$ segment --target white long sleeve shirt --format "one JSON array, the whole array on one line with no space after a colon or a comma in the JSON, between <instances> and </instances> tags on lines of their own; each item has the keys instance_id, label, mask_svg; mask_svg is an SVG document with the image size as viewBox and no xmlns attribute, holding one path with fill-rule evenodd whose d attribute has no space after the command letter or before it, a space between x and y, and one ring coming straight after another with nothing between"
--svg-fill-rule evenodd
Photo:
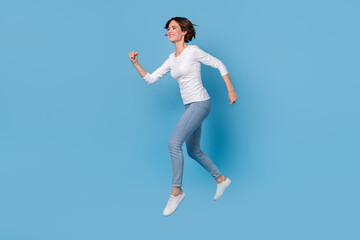
<instances>
[{"instance_id":1,"label":"white long sleeve shirt","mask_svg":"<svg viewBox=\"0 0 360 240\"><path fill-rule=\"evenodd\" d=\"M181 96L184 104L198 101L202 101L210 99L209 94L203 86L201 78L201 63L208 65L219 70L222 76L228 74L227 68L225 66L221 61L202 50L196 45L188 45L179 56L175 57L175 52L171 53L164 63L156 70L152 73L147 73L143 79L149 84L156 82L168 72L171 71L171 75L179 84Z\"/></svg>"}]
</instances>

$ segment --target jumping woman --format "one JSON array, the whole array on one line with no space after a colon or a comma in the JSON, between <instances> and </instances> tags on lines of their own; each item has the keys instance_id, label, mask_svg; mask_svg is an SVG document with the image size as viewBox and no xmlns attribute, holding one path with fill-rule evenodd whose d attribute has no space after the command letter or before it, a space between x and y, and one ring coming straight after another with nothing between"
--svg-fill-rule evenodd
<instances>
[{"instance_id":1,"label":"jumping woman","mask_svg":"<svg viewBox=\"0 0 360 240\"><path fill-rule=\"evenodd\" d=\"M141 76L149 85L157 81L171 70L171 75L179 84L181 95L185 109L170 138L168 146L172 162L172 191L162 215L168 216L172 214L177 208L181 201L185 198L185 193L181 190L182 183L184 162L183 155L182 146L185 141L189 156L195 160L209 172L213 176L217 183L216 192L213 199L217 201L232 181L222 174L212 161L200 148L200 142L202 123L210 113L211 104L209 94L202 84L200 68L202 63L210 66L219 70L224 80L228 90L228 96L230 104L234 104L237 99L237 95L234 90L226 67L220 60L203 51L196 45L187 45L195 36L195 30L194 26L187 18L179 17L174 17L167 21L165 26L169 40L175 44L176 51L170 54L163 64L151 74L142 68L138 62L138 53L132 50L129 54L130 60Z\"/></svg>"}]
</instances>

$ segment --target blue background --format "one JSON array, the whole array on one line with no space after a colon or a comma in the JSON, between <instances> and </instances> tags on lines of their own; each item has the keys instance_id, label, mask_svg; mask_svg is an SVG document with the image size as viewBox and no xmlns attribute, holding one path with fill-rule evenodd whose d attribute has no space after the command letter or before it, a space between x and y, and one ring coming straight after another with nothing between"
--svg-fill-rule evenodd
<instances>
[{"instance_id":1,"label":"blue background","mask_svg":"<svg viewBox=\"0 0 360 240\"><path fill-rule=\"evenodd\" d=\"M359 102L360 78L359 67L360 63L359 2L347 0L249 1L134 1L14 1L0 2L0 239L8 240L17 239L201 239L359 239L360 208L359 167L360 119ZM164 23L173 16L185 16L198 26L196 39L191 43L218 58L226 65L239 98L235 105L229 105L226 87L217 69L202 65L203 82L212 99L212 112L203 124L202 148L233 183L218 202L212 200L216 187L215 180L199 165L185 154L184 190L188 197L171 217L161 216L171 190L171 163L167 147L168 140L184 109L176 81L168 74L153 85L147 85L129 61L128 55L131 50L138 51L140 64L149 72L155 71L175 49L165 36Z\"/></svg>"}]
</instances>

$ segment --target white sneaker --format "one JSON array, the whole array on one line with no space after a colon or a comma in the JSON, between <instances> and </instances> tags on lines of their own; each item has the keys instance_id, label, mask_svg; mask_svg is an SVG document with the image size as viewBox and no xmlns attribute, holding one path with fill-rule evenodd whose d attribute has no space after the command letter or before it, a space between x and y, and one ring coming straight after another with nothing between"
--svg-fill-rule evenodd
<instances>
[{"instance_id":1,"label":"white sneaker","mask_svg":"<svg viewBox=\"0 0 360 240\"><path fill-rule=\"evenodd\" d=\"M216 192L213 199L216 200L218 200L221 196L227 187L230 185L231 181L229 178L225 177L225 180L218 184L217 183L217 187Z\"/></svg>"},{"instance_id":2,"label":"white sneaker","mask_svg":"<svg viewBox=\"0 0 360 240\"><path fill-rule=\"evenodd\" d=\"M185 197L185 193L182 191L179 195L175 197L171 195L163 212L163 214L164 216L168 216L172 214L177 208L181 202Z\"/></svg>"}]
</instances>

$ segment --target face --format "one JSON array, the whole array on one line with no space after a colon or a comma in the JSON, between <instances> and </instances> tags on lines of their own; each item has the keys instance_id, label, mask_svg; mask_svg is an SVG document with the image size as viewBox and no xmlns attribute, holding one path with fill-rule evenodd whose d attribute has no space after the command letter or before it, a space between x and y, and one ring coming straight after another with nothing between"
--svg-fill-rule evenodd
<instances>
[{"instance_id":1,"label":"face","mask_svg":"<svg viewBox=\"0 0 360 240\"><path fill-rule=\"evenodd\" d=\"M175 42L183 40L185 35L186 35L186 32L182 32L181 29L180 25L174 20L172 20L169 25L168 28L168 34L167 32L168 37L171 42Z\"/></svg>"}]
</instances>

